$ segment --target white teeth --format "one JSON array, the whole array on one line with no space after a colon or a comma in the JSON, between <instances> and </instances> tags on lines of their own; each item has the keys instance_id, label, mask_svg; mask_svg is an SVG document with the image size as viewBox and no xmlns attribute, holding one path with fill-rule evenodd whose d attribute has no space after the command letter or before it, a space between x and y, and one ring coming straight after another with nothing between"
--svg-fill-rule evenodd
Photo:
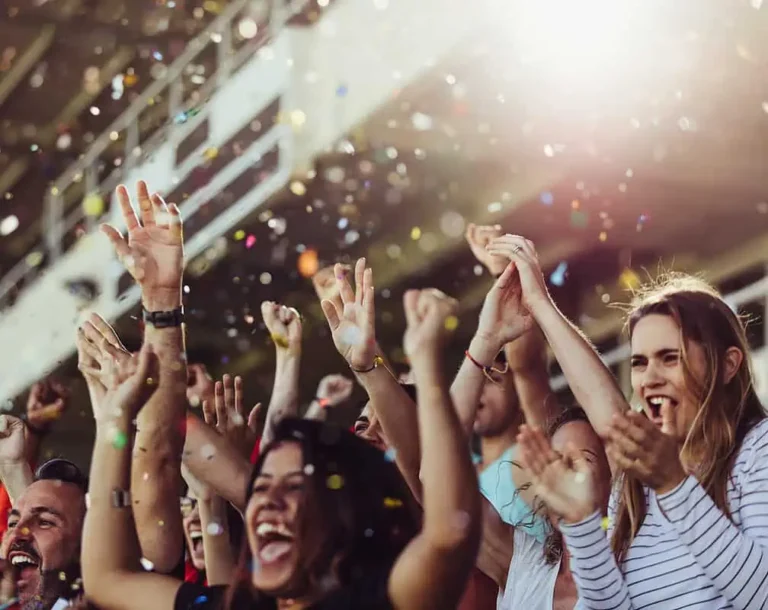
<instances>
[{"instance_id":1,"label":"white teeth","mask_svg":"<svg viewBox=\"0 0 768 610\"><path fill-rule=\"evenodd\" d=\"M199 540L203 538L203 535L201 531L190 532L190 537L192 541L194 541Z\"/></svg>"},{"instance_id":2,"label":"white teeth","mask_svg":"<svg viewBox=\"0 0 768 610\"><path fill-rule=\"evenodd\" d=\"M276 533L282 536L293 538L293 534L282 524L277 524L269 522L261 522L257 527L256 534L259 536L263 536L270 533Z\"/></svg>"},{"instance_id":3,"label":"white teeth","mask_svg":"<svg viewBox=\"0 0 768 610\"><path fill-rule=\"evenodd\" d=\"M33 561L31 557L24 555L18 555L13 556L10 563L13 565L23 565L21 564L37 566L37 564Z\"/></svg>"}]
</instances>

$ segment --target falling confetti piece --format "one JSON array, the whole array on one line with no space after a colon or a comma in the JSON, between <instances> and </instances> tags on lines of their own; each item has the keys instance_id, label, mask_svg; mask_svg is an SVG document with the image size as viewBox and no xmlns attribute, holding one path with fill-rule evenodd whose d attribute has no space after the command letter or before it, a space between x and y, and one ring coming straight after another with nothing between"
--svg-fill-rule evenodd
<instances>
[{"instance_id":1,"label":"falling confetti piece","mask_svg":"<svg viewBox=\"0 0 768 610\"><path fill-rule=\"evenodd\" d=\"M384 500L384 506L387 508L397 508L403 506L402 500L396 498L386 497Z\"/></svg>"},{"instance_id":2,"label":"falling confetti piece","mask_svg":"<svg viewBox=\"0 0 768 610\"><path fill-rule=\"evenodd\" d=\"M139 560L142 566L146 571L150 571L154 570L154 564L149 560L143 557Z\"/></svg>"},{"instance_id":3,"label":"falling confetti piece","mask_svg":"<svg viewBox=\"0 0 768 610\"><path fill-rule=\"evenodd\" d=\"M455 331L459 324L459 321L457 317L453 315L446 317L445 324L445 329L449 331Z\"/></svg>"},{"instance_id":4,"label":"falling confetti piece","mask_svg":"<svg viewBox=\"0 0 768 610\"><path fill-rule=\"evenodd\" d=\"M200 449L202 457L207 460L209 460L213 458L216 452L216 450L214 446L210 444L205 444Z\"/></svg>"},{"instance_id":5,"label":"falling confetti piece","mask_svg":"<svg viewBox=\"0 0 768 610\"><path fill-rule=\"evenodd\" d=\"M318 272L319 268L319 262L318 253L313 249L307 249L298 257L297 266L298 270L302 277L306 278L310 278Z\"/></svg>"},{"instance_id":6,"label":"falling confetti piece","mask_svg":"<svg viewBox=\"0 0 768 610\"><path fill-rule=\"evenodd\" d=\"M250 249L254 246L256 242L256 237L250 233L245 240L245 245L246 249Z\"/></svg>"},{"instance_id":7,"label":"falling confetti piece","mask_svg":"<svg viewBox=\"0 0 768 610\"><path fill-rule=\"evenodd\" d=\"M315 473L315 468L313 464L306 464L304 467L303 471L305 475L310 476Z\"/></svg>"},{"instance_id":8,"label":"falling confetti piece","mask_svg":"<svg viewBox=\"0 0 768 610\"><path fill-rule=\"evenodd\" d=\"M610 523L609 518L607 517L603 517L601 521L601 525L602 529L607 531L609 529Z\"/></svg>"},{"instance_id":9,"label":"falling confetti piece","mask_svg":"<svg viewBox=\"0 0 768 610\"><path fill-rule=\"evenodd\" d=\"M338 490L342 488L344 483L342 477L337 474L332 474L327 479L327 487L332 490Z\"/></svg>"},{"instance_id":10,"label":"falling confetti piece","mask_svg":"<svg viewBox=\"0 0 768 610\"><path fill-rule=\"evenodd\" d=\"M342 84L337 87L336 91L336 95L339 97L344 97L346 96L348 92L348 88L347 86Z\"/></svg>"},{"instance_id":11,"label":"falling confetti piece","mask_svg":"<svg viewBox=\"0 0 768 610\"><path fill-rule=\"evenodd\" d=\"M116 429L113 429L111 442L114 448L119 449L123 449L127 446L128 440L127 436L123 431Z\"/></svg>"},{"instance_id":12,"label":"falling confetti piece","mask_svg":"<svg viewBox=\"0 0 768 610\"><path fill-rule=\"evenodd\" d=\"M555 269L550 276L550 282L554 285L559 287L564 285L567 272L568 268L568 263L565 261L561 261Z\"/></svg>"},{"instance_id":13,"label":"falling confetti piece","mask_svg":"<svg viewBox=\"0 0 768 610\"><path fill-rule=\"evenodd\" d=\"M641 281L638 275L632 269L628 268L621 273L619 279L621 284L627 289L631 290L636 288L640 285Z\"/></svg>"},{"instance_id":14,"label":"falling confetti piece","mask_svg":"<svg viewBox=\"0 0 768 610\"><path fill-rule=\"evenodd\" d=\"M389 462L394 462L396 459L397 453L395 449L393 448L388 448L384 454L384 456L385 460Z\"/></svg>"},{"instance_id":15,"label":"falling confetti piece","mask_svg":"<svg viewBox=\"0 0 768 610\"><path fill-rule=\"evenodd\" d=\"M213 536L217 536L222 534L224 530L221 524L214 522L210 522L207 527L206 530L208 534Z\"/></svg>"},{"instance_id":16,"label":"falling confetti piece","mask_svg":"<svg viewBox=\"0 0 768 610\"><path fill-rule=\"evenodd\" d=\"M234 233L233 237L236 241L240 241L244 239L246 235L245 231L241 229L239 230L238 230Z\"/></svg>"},{"instance_id":17,"label":"falling confetti piece","mask_svg":"<svg viewBox=\"0 0 768 610\"><path fill-rule=\"evenodd\" d=\"M410 238L415 241L419 240L422 234L421 228L417 227L413 227L410 233Z\"/></svg>"},{"instance_id":18,"label":"falling confetti piece","mask_svg":"<svg viewBox=\"0 0 768 610\"><path fill-rule=\"evenodd\" d=\"M547 191L548 192L542 192L540 196L540 200L542 204L549 206L553 204L554 202L554 197L552 193Z\"/></svg>"}]
</instances>

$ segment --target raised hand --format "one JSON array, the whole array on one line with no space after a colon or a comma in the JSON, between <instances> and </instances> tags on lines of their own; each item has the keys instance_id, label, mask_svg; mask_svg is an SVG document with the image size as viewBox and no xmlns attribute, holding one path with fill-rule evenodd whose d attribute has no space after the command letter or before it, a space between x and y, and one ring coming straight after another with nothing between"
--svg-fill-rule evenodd
<instances>
[{"instance_id":1,"label":"raised hand","mask_svg":"<svg viewBox=\"0 0 768 610\"><path fill-rule=\"evenodd\" d=\"M320 382L317 391L316 400L324 407L332 407L341 404L349 398L353 391L354 383L352 380L342 375L332 374L324 377Z\"/></svg>"},{"instance_id":2,"label":"raised hand","mask_svg":"<svg viewBox=\"0 0 768 610\"><path fill-rule=\"evenodd\" d=\"M373 366L377 350L375 330L374 290L371 269L365 267L365 258L359 258L355 267L355 289L353 290L346 277L343 267L339 264L335 265L336 280L343 308L339 310L332 300L322 300L321 305L329 325L334 343L338 351L353 370L367 370Z\"/></svg>"},{"instance_id":3,"label":"raised hand","mask_svg":"<svg viewBox=\"0 0 768 610\"><path fill-rule=\"evenodd\" d=\"M133 421L138 413L158 387L159 365L150 343L145 342L140 351L135 357L125 358L114 363L114 374L108 377L102 415L107 419L118 418L128 422Z\"/></svg>"},{"instance_id":4,"label":"raised hand","mask_svg":"<svg viewBox=\"0 0 768 610\"><path fill-rule=\"evenodd\" d=\"M549 303L550 298L535 248L532 242L520 236L507 234L490 241L487 247L489 254L501 256L514 263L515 269L512 280L519 283L521 291L521 301L525 308L530 311L537 306Z\"/></svg>"},{"instance_id":5,"label":"raised hand","mask_svg":"<svg viewBox=\"0 0 768 610\"><path fill-rule=\"evenodd\" d=\"M119 259L141 287L144 306L151 311L167 311L179 306L184 259L181 216L176 204L167 205L159 194L150 195L146 183L140 180L137 186L137 195L140 217L136 214L126 187L121 185L117 188L116 193L127 230L127 238L123 237L119 230L108 224L101 225L101 230L111 241Z\"/></svg>"},{"instance_id":6,"label":"raised hand","mask_svg":"<svg viewBox=\"0 0 768 610\"><path fill-rule=\"evenodd\" d=\"M24 462L26 454L26 450L25 423L19 418L8 414L0 415L0 464L7 465L12 465Z\"/></svg>"},{"instance_id":7,"label":"raised hand","mask_svg":"<svg viewBox=\"0 0 768 610\"><path fill-rule=\"evenodd\" d=\"M687 474L680 459L680 451L681 439L674 422L673 407L665 403L661 413L663 421L661 430L642 413L631 411L614 415L606 434L606 453L616 466L635 475L646 485L655 490L658 495L672 490L686 478Z\"/></svg>"},{"instance_id":8,"label":"raised hand","mask_svg":"<svg viewBox=\"0 0 768 610\"><path fill-rule=\"evenodd\" d=\"M534 324L533 318L522 302L522 288L516 276L515 264L508 263L502 274L496 281L487 294L480 314L476 336L485 341L493 343L500 349L507 343L512 342L532 328Z\"/></svg>"},{"instance_id":9,"label":"raised hand","mask_svg":"<svg viewBox=\"0 0 768 610\"><path fill-rule=\"evenodd\" d=\"M26 408L26 421L32 432L46 433L52 423L60 418L67 405L69 392L65 386L53 379L33 384L28 398Z\"/></svg>"},{"instance_id":10,"label":"raised hand","mask_svg":"<svg viewBox=\"0 0 768 610\"><path fill-rule=\"evenodd\" d=\"M207 401L212 404L214 400L214 382L204 365L200 364L189 364L187 367L188 377L186 393L187 399L190 405L197 408Z\"/></svg>"},{"instance_id":11,"label":"raised hand","mask_svg":"<svg viewBox=\"0 0 768 610\"><path fill-rule=\"evenodd\" d=\"M454 316L458 309L458 302L435 288L423 290L408 290L404 296L404 307L407 326L403 342L405 354L411 358L421 351L433 351L440 348L455 325L449 323L449 318Z\"/></svg>"},{"instance_id":12,"label":"raised hand","mask_svg":"<svg viewBox=\"0 0 768 610\"><path fill-rule=\"evenodd\" d=\"M470 223L467 227L465 237L473 254L478 261L485 266L492 275L497 276L503 272L508 262L505 257L492 254L486 249L491 240L501 236L502 234L500 225L490 226L480 226Z\"/></svg>"},{"instance_id":13,"label":"raised hand","mask_svg":"<svg viewBox=\"0 0 768 610\"><path fill-rule=\"evenodd\" d=\"M244 416L242 378L237 375L234 379L229 375L224 375L223 380L215 383L214 398L213 405L206 401L202 404L204 419L207 424L216 429L219 434L228 439L231 444L243 455L249 458L255 444L262 432L258 417L261 403L256 404L250 412L246 421Z\"/></svg>"},{"instance_id":14,"label":"raised hand","mask_svg":"<svg viewBox=\"0 0 768 610\"><path fill-rule=\"evenodd\" d=\"M520 462L530 473L536 495L543 500L549 510L569 523L575 523L584 519L597 510L600 501L591 467L582 454L570 445L562 455L556 453L540 429L523 425L517 438Z\"/></svg>"},{"instance_id":15,"label":"raised hand","mask_svg":"<svg viewBox=\"0 0 768 610\"><path fill-rule=\"evenodd\" d=\"M269 333L278 350L287 350L295 353L301 349L302 331L302 323L300 314L296 309L287 307L275 302L266 301L261 304L262 318Z\"/></svg>"},{"instance_id":16,"label":"raised hand","mask_svg":"<svg viewBox=\"0 0 768 610\"><path fill-rule=\"evenodd\" d=\"M77 330L76 342L78 353L78 367L86 380L90 394L94 416L98 419L108 388L114 387L119 368L125 361L134 357L123 345L112 327L98 314L93 313Z\"/></svg>"}]
</instances>

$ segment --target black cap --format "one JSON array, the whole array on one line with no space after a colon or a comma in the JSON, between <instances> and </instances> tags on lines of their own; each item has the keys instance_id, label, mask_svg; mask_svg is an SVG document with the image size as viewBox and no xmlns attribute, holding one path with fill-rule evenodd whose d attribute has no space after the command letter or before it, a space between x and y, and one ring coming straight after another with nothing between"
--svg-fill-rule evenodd
<instances>
[{"instance_id":1,"label":"black cap","mask_svg":"<svg viewBox=\"0 0 768 610\"><path fill-rule=\"evenodd\" d=\"M76 485L85 493L87 493L88 487L88 479L76 464L68 460L60 458L54 458L43 463L35 472L35 481L44 480L56 480Z\"/></svg>"}]
</instances>

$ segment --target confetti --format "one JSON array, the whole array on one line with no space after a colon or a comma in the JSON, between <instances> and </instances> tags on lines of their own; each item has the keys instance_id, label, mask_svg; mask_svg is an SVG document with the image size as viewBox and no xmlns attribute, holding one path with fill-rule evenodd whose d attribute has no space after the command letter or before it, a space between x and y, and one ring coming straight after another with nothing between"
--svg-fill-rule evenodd
<instances>
[{"instance_id":1,"label":"confetti","mask_svg":"<svg viewBox=\"0 0 768 610\"><path fill-rule=\"evenodd\" d=\"M385 460L389 462L394 462L396 459L397 453L396 449L392 448L390 448L385 451L384 456Z\"/></svg>"},{"instance_id":2,"label":"confetti","mask_svg":"<svg viewBox=\"0 0 768 610\"><path fill-rule=\"evenodd\" d=\"M216 536L223 534L224 529L220 523L214 522L210 522L206 528L206 530L209 535Z\"/></svg>"},{"instance_id":3,"label":"confetti","mask_svg":"<svg viewBox=\"0 0 768 610\"><path fill-rule=\"evenodd\" d=\"M251 234L246 237L245 241L245 245L246 249L251 249L256 243L256 237Z\"/></svg>"},{"instance_id":4,"label":"confetti","mask_svg":"<svg viewBox=\"0 0 768 610\"><path fill-rule=\"evenodd\" d=\"M603 517L601 521L601 527L602 529L607 531L609 529L610 525L610 521L608 517Z\"/></svg>"},{"instance_id":5,"label":"confetti","mask_svg":"<svg viewBox=\"0 0 768 610\"><path fill-rule=\"evenodd\" d=\"M396 498L386 497L384 500L384 506L387 508L397 508L403 506L402 500Z\"/></svg>"},{"instance_id":6,"label":"confetti","mask_svg":"<svg viewBox=\"0 0 768 610\"><path fill-rule=\"evenodd\" d=\"M310 476L315 473L315 468L313 464L306 464L303 469L304 474L308 476Z\"/></svg>"},{"instance_id":7,"label":"confetti","mask_svg":"<svg viewBox=\"0 0 768 610\"><path fill-rule=\"evenodd\" d=\"M337 474L333 474L328 477L326 483L328 488L332 490L338 490L342 488L344 484L343 478Z\"/></svg>"},{"instance_id":8,"label":"confetti","mask_svg":"<svg viewBox=\"0 0 768 610\"><path fill-rule=\"evenodd\" d=\"M149 560L143 557L139 560L143 568L147 571L153 571L154 569L154 563Z\"/></svg>"},{"instance_id":9,"label":"confetti","mask_svg":"<svg viewBox=\"0 0 768 610\"><path fill-rule=\"evenodd\" d=\"M446 318L444 325L446 330L451 331L449 332L455 331L459 324L459 321L457 317L453 315L451 315Z\"/></svg>"},{"instance_id":10,"label":"confetti","mask_svg":"<svg viewBox=\"0 0 768 610\"><path fill-rule=\"evenodd\" d=\"M554 197L552 193L547 191L541 193L539 198L540 198L541 203L545 205L550 206L554 203Z\"/></svg>"},{"instance_id":11,"label":"confetti","mask_svg":"<svg viewBox=\"0 0 768 610\"><path fill-rule=\"evenodd\" d=\"M307 249L298 257L297 266L298 270L301 276L305 278L310 278L318 272L319 268L319 260L317 251L313 249Z\"/></svg>"},{"instance_id":12,"label":"confetti","mask_svg":"<svg viewBox=\"0 0 768 610\"><path fill-rule=\"evenodd\" d=\"M559 287L564 285L566 276L568 269L568 263L565 261L561 261L555 269L550 276L550 282L555 286Z\"/></svg>"},{"instance_id":13,"label":"confetti","mask_svg":"<svg viewBox=\"0 0 768 610\"><path fill-rule=\"evenodd\" d=\"M119 449L123 449L127 446L128 442L128 438L126 434L122 431L116 428L113 428L111 436L111 442L114 448Z\"/></svg>"}]
</instances>

